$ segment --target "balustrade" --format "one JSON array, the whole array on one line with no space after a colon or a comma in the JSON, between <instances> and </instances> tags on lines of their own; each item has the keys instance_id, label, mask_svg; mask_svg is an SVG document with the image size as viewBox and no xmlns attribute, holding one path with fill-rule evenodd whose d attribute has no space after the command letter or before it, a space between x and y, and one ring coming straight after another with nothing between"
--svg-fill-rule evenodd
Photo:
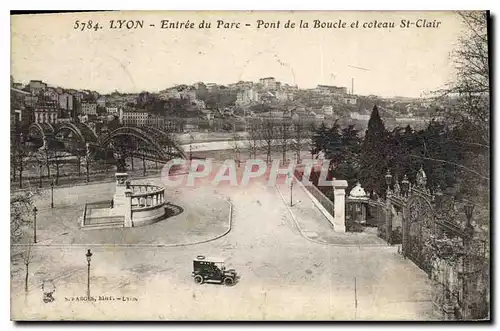
<instances>
[{"instance_id":1,"label":"balustrade","mask_svg":"<svg viewBox=\"0 0 500 331\"><path fill-rule=\"evenodd\" d=\"M165 204L164 203L164 188L152 185L142 184L144 185L139 185L131 185L132 192L131 197L132 201L131 202L133 207L137 208L151 207Z\"/></svg>"}]
</instances>

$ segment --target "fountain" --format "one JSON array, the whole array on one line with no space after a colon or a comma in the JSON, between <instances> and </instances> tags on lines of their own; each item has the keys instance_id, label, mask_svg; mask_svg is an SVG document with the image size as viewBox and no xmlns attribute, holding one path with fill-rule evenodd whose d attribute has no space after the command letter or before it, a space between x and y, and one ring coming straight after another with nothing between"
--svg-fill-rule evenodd
<instances>
[{"instance_id":1,"label":"fountain","mask_svg":"<svg viewBox=\"0 0 500 331\"><path fill-rule=\"evenodd\" d=\"M81 229L88 229L116 228L127 227L133 227L142 226L154 223L166 217L164 193L166 189L155 185L145 184L137 184L133 185L128 179L124 157L120 153L115 153L115 159L117 160L116 185L115 193L112 200L90 203L86 204L81 219Z\"/></svg>"}]
</instances>

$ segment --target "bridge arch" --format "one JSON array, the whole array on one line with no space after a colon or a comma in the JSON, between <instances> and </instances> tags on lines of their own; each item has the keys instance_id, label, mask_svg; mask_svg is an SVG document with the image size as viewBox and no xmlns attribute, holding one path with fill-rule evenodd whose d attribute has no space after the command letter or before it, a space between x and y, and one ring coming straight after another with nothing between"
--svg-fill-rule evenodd
<instances>
[{"instance_id":1,"label":"bridge arch","mask_svg":"<svg viewBox=\"0 0 500 331\"><path fill-rule=\"evenodd\" d=\"M61 124L57 129L54 135L56 136L67 133L68 135L71 134L76 138L77 142L84 144L89 143L94 145L98 145L98 138L94 131L84 123L75 123L67 122Z\"/></svg>"},{"instance_id":2,"label":"bridge arch","mask_svg":"<svg viewBox=\"0 0 500 331\"><path fill-rule=\"evenodd\" d=\"M53 126L49 123L34 123L29 126L28 131L29 135L32 136L38 136L42 137L51 136L54 134L55 130Z\"/></svg>"},{"instance_id":3,"label":"bridge arch","mask_svg":"<svg viewBox=\"0 0 500 331\"><path fill-rule=\"evenodd\" d=\"M101 148L107 149L114 140L120 137L132 137L145 144L150 152L152 152L151 158L167 161L176 158L184 158L184 153L177 145L175 149L177 153L168 152L164 147L165 144L174 144L172 140L164 133L159 130L149 128L125 126L116 129L108 134L101 142Z\"/></svg>"},{"instance_id":4,"label":"bridge arch","mask_svg":"<svg viewBox=\"0 0 500 331\"><path fill-rule=\"evenodd\" d=\"M177 155L185 160L186 156L184 150L174 141L172 136L165 132L154 127L142 127L141 129L155 137L155 139L159 140L161 143L162 147L166 147L168 151L169 154L172 154L172 150L177 152L173 154L179 154Z\"/></svg>"}]
</instances>

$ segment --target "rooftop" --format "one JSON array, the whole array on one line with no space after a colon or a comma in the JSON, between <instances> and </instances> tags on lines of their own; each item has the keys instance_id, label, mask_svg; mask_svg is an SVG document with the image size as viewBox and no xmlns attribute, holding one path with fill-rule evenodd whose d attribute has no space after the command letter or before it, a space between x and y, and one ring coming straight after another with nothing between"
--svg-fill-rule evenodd
<instances>
[{"instance_id":1,"label":"rooftop","mask_svg":"<svg viewBox=\"0 0 500 331\"><path fill-rule=\"evenodd\" d=\"M209 256L199 255L193 260L198 261L203 261L219 263L224 263L226 259L221 257L213 256Z\"/></svg>"}]
</instances>

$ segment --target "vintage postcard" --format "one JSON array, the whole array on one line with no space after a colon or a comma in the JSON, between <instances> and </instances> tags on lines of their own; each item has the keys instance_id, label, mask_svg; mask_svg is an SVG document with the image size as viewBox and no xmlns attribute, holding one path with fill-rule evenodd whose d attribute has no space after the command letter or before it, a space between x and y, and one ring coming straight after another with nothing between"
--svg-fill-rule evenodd
<instances>
[{"instance_id":1,"label":"vintage postcard","mask_svg":"<svg viewBox=\"0 0 500 331\"><path fill-rule=\"evenodd\" d=\"M17 321L71 320L144 321L236 320L241 321L489 321L490 315L490 104L489 11L433 11L409 12L356 11L110 11L11 15L10 137L11 319Z\"/></svg>"}]
</instances>

